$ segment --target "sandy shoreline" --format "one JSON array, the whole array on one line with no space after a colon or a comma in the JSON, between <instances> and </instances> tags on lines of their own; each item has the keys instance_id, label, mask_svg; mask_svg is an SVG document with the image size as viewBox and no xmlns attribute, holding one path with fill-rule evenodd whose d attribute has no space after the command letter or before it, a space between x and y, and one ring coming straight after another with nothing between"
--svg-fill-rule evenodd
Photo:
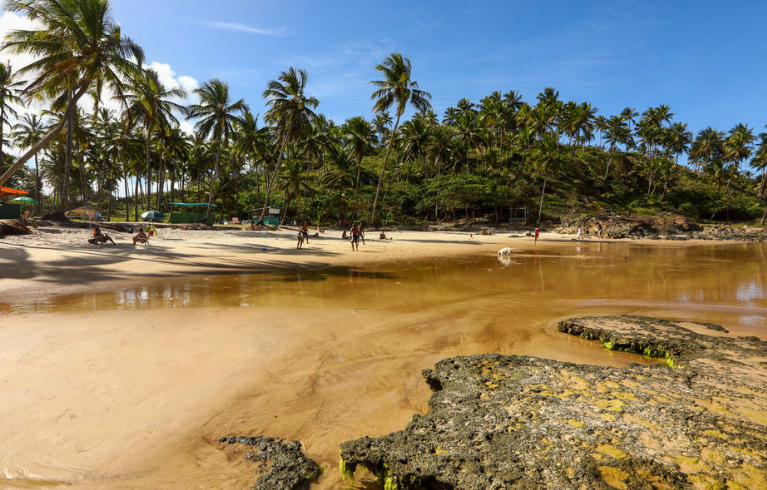
<instances>
[{"instance_id":1,"label":"sandy shoreline","mask_svg":"<svg viewBox=\"0 0 767 490\"><path fill-rule=\"evenodd\" d=\"M353 253L338 231L328 231L323 239L312 240L304 251L295 251L295 232L192 231L160 230L161 236L149 247L127 245L127 235L114 234L120 245L95 249L83 245L87 231L37 229L37 234L0 240L0 304L22 303L64 293L107 291L126 285L166 282L198 275L246 274L282 268L333 266L362 267L436 257L495 254L500 247L511 246L531 267L520 266L512 277L520 287L505 279L495 285L473 284L464 295L464 283L430 289L427 283L369 285L367 295L387 294L379 307L362 308L353 295L329 308L296 294L301 284L281 306L237 308L193 304L188 308L104 309L91 307L47 313L0 313L0 392L0 488L246 488L253 484L252 469L241 460L231 461L214 443L221 436L262 434L301 440L308 454L326 468L318 489L341 487L336 469L339 443L364 435L379 436L404 426L414 412L424 413L429 392L418 374L446 356L498 352L619 366L638 359L635 355L611 353L579 339L556 334L551 322L574 314L643 312L667 316L673 308L633 295L637 303L591 304L563 293L580 288L584 298L598 298L587 291L595 281L577 282L578 275L600 271L569 255L545 254L563 247L577 247L570 236L544 233L537 249L564 282L561 291L544 282L532 238L509 237L512 232L486 236L441 232L392 232L393 241L370 240ZM346 277L314 284L318 288L332 287L335 301L354 280ZM677 251L696 242L647 241ZM580 268L577 275L567 275L566 260ZM718 312L703 312L707 320L719 321ZM418 296L416 307L402 307ZM509 310L498 308L501 297Z\"/></svg>"},{"instance_id":2,"label":"sandy shoreline","mask_svg":"<svg viewBox=\"0 0 767 490\"><path fill-rule=\"evenodd\" d=\"M353 252L348 241L341 240L341 231L328 229L319 239L312 238L303 250L296 250L295 229L289 228L273 231L216 230L212 231L161 229L151 246L131 246L129 234L108 231L118 244L99 247L87 247L87 229L41 228L34 229L33 235L8 236L0 240L0 303L29 300L51 295L110 290L122 284L179 278L191 275L209 275L256 272L276 268L339 266L363 266L378 263L473 254L491 254L503 247L512 247L521 251L534 249L535 243L531 237L522 237L524 230L508 230L485 236L463 232L435 232L393 231L386 235L394 240L378 240L378 233L369 230L365 246L361 244L359 252ZM615 239L603 239L598 242L628 243L663 246L713 245L710 241L691 240L683 241ZM538 250L573 243L574 236L544 231L538 243ZM582 243L596 243L596 239L586 238Z\"/></svg>"},{"instance_id":3,"label":"sandy shoreline","mask_svg":"<svg viewBox=\"0 0 767 490\"><path fill-rule=\"evenodd\" d=\"M0 242L0 303L43 295L106 290L118 287L122 281L138 281L165 280L193 274L207 275L254 272L272 268L339 266L363 266L375 263L475 253L495 253L500 247L534 248L533 238L508 238L524 232L506 232L488 236L473 235L463 232L424 232L402 231L387 233L394 240L379 240L377 232L369 231L366 244L360 244L360 252L353 252L348 241L341 240L341 230L328 230L318 239L311 238L302 250L296 250L295 230L290 228L266 232L231 230L199 231L161 229L149 246L131 246L130 235L108 231L118 244L95 247L87 247L88 230L59 228L37 228L33 235L4 237ZM563 242L571 242L572 236L552 233L541 233L540 248Z\"/></svg>"}]
</instances>

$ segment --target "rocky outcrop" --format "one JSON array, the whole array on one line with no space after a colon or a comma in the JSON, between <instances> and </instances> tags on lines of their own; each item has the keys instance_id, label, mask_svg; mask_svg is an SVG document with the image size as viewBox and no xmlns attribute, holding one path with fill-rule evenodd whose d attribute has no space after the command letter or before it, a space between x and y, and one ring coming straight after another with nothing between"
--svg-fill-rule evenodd
<instances>
[{"instance_id":1,"label":"rocky outcrop","mask_svg":"<svg viewBox=\"0 0 767 490\"><path fill-rule=\"evenodd\" d=\"M341 470L348 479L362 466L376 474L383 489L417 489L751 489L767 487L767 343L756 338L736 338L717 325L669 321L643 317L573 318L558 325L561 332L601 342L604 347L651 355L659 361L616 368L573 364L529 357L485 355L445 359L423 374L433 392L427 416L416 415L404 430L377 438L364 437L341 445Z\"/></svg>"},{"instance_id":2,"label":"rocky outcrop","mask_svg":"<svg viewBox=\"0 0 767 490\"><path fill-rule=\"evenodd\" d=\"M223 446L240 445L246 447L245 458L257 464L257 479L254 490L299 490L308 489L320 474L320 468L315 461L307 457L303 454L300 442L261 436L255 437L224 437L218 440Z\"/></svg>"},{"instance_id":3,"label":"rocky outcrop","mask_svg":"<svg viewBox=\"0 0 767 490\"><path fill-rule=\"evenodd\" d=\"M583 216L570 220L564 218L561 226L558 230L559 233L574 234L580 229L587 235L598 237L601 230L601 237L614 239L621 238L650 238L686 236L693 232L701 231L702 227L682 216L674 215L641 216L637 215L614 215L601 214Z\"/></svg>"},{"instance_id":4,"label":"rocky outcrop","mask_svg":"<svg viewBox=\"0 0 767 490\"><path fill-rule=\"evenodd\" d=\"M597 214L564 219L557 231L564 234L576 234L579 227L586 236L598 238L622 239L620 238L688 240L692 239L711 240L763 241L767 239L767 228L759 227L720 225L700 225L682 216L670 214L660 214L652 216L607 214Z\"/></svg>"}]
</instances>

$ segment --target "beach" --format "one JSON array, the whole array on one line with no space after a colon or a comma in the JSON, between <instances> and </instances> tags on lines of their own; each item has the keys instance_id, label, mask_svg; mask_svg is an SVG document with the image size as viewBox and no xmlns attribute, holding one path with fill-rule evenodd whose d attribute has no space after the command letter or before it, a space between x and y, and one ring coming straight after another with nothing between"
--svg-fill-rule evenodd
<instances>
[{"instance_id":1,"label":"beach","mask_svg":"<svg viewBox=\"0 0 767 490\"><path fill-rule=\"evenodd\" d=\"M160 230L149 246L131 246L127 234L113 234L119 245L92 248L85 245L86 230L38 229L34 235L4 238L0 244L1 278L0 353L0 486L12 488L250 488L254 482L254 468L239 454L228 453L217 440L223 436L264 435L300 440L306 452L325 469L317 488L339 488L338 447L342 442L366 435L377 437L403 427L414 413L426 414L429 391L418 374L448 356L484 353L531 355L563 361L612 366L644 361L640 356L604 350L597 344L556 333L556 321L577 313L646 313L721 322L741 334L761 334L763 325L742 320L760 315L764 308L739 306L712 284L694 273L701 257L717 267L718 277L744 278L719 260L709 260L694 243L610 241L573 241L571 236L543 233L537 247L532 238L509 232L485 236L460 232L386 232L393 240L368 239L357 253L333 230L296 252L294 229L277 232ZM669 300L668 290L687 290L730 306L706 309ZM670 278L663 275L666 263L690 263L692 273ZM498 259L498 248L515 247L512 259ZM643 256L658 253L658 265Z\"/></svg>"}]
</instances>

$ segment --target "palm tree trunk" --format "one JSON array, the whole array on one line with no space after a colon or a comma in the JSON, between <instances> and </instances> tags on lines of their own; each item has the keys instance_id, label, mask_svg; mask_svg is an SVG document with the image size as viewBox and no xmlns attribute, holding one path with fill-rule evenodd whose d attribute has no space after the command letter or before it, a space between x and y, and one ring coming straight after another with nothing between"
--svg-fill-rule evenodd
<instances>
[{"instance_id":1,"label":"palm tree trunk","mask_svg":"<svg viewBox=\"0 0 767 490\"><path fill-rule=\"evenodd\" d=\"M158 171L158 179L157 181L158 189L156 201L157 205L157 210L160 211L161 209L161 205L162 195L164 191L164 157L161 156L160 161L160 167Z\"/></svg>"},{"instance_id":2,"label":"palm tree trunk","mask_svg":"<svg viewBox=\"0 0 767 490\"><path fill-rule=\"evenodd\" d=\"M129 201L129 191L127 173L125 161L123 159L123 178L124 182L125 200L125 205L126 221L130 221L129 210L130 212Z\"/></svg>"},{"instance_id":3,"label":"palm tree trunk","mask_svg":"<svg viewBox=\"0 0 767 490\"><path fill-rule=\"evenodd\" d=\"M133 202L134 206L134 217L135 221L138 221L139 217L138 216L138 211L139 191L138 193L139 178L138 171L137 171L134 183L134 198Z\"/></svg>"},{"instance_id":4,"label":"palm tree trunk","mask_svg":"<svg viewBox=\"0 0 767 490\"><path fill-rule=\"evenodd\" d=\"M60 211L64 211L68 204L68 188L72 157L73 138L74 126L74 109L65 113L67 128L65 154L65 159L64 178L62 192L62 198L60 204ZM70 90L69 95L68 106L73 105L73 100L72 93Z\"/></svg>"},{"instance_id":5,"label":"palm tree trunk","mask_svg":"<svg viewBox=\"0 0 767 490\"><path fill-rule=\"evenodd\" d=\"M758 195L759 199L764 197L765 190L765 186L767 182L767 170L766 168L763 172L762 176L759 190Z\"/></svg>"},{"instance_id":6,"label":"palm tree trunk","mask_svg":"<svg viewBox=\"0 0 767 490\"><path fill-rule=\"evenodd\" d=\"M541 200L539 208L539 213L537 223L539 224L541 219L542 213L542 209L544 200L546 183L547 183L547 176L546 176L543 184L542 191Z\"/></svg>"},{"instance_id":7,"label":"palm tree trunk","mask_svg":"<svg viewBox=\"0 0 767 490\"><path fill-rule=\"evenodd\" d=\"M608 177L609 173L609 170L613 156L614 150L614 145L612 145L611 148L609 156L608 164L606 170L605 176L603 180L606 181Z\"/></svg>"},{"instance_id":8,"label":"palm tree trunk","mask_svg":"<svg viewBox=\"0 0 767 490\"><path fill-rule=\"evenodd\" d=\"M208 204L205 216L206 221L208 217L209 217L213 195L214 185L218 175L220 162L221 148L222 146L221 138L220 134L217 142L216 159L215 158L214 172L210 183Z\"/></svg>"},{"instance_id":9,"label":"palm tree trunk","mask_svg":"<svg viewBox=\"0 0 767 490\"><path fill-rule=\"evenodd\" d=\"M35 154L35 199L37 202L34 207L36 216L40 213L40 200L39 185L40 181L39 172L38 156L39 155Z\"/></svg>"},{"instance_id":10,"label":"palm tree trunk","mask_svg":"<svg viewBox=\"0 0 767 490\"><path fill-rule=\"evenodd\" d=\"M371 215L371 222L374 223L375 221L375 215L377 207L379 193L391 150L398 125L400 120L401 114L398 114L390 139L385 158L384 163L382 167L378 182Z\"/></svg>"},{"instance_id":11,"label":"palm tree trunk","mask_svg":"<svg viewBox=\"0 0 767 490\"><path fill-rule=\"evenodd\" d=\"M767 220L767 205L765 208L765 211L762 217L761 222L762 227L765 223L766 218Z\"/></svg>"},{"instance_id":12,"label":"palm tree trunk","mask_svg":"<svg viewBox=\"0 0 767 490\"><path fill-rule=\"evenodd\" d=\"M146 126L146 138L145 142L146 162L146 177L147 181L146 196L146 211L150 210L151 206L151 172L150 161L151 127L151 123L150 119L147 119Z\"/></svg>"},{"instance_id":13,"label":"palm tree trunk","mask_svg":"<svg viewBox=\"0 0 767 490\"><path fill-rule=\"evenodd\" d=\"M263 221L266 213L271 191L276 178L279 173L279 169L281 164L284 151L287 143L286 137L283 141L279 151L276 165L271 177L269 178L267 187L265 193L264 205L262 209L259 221Z\"/></svg>"},{"instance_id":14,"label":"palm tree trunk","mask_svg":"<svg viewBox=\"0 0 767 490\"><path fill-rule=\"evenodd\" d=\"M5 156L3 150L3 133L5 117L5 103L0 110L0 168L4 166Z\"/></svg>"},{"instance_id":15,"label":"palm tree trunk","mask_svg":"<svg viewBox=\"0 0 767 490\"><path fill-rule=\"evenodd\" d=\"M357 163L357 171L354 196L355 201L356 201L358 194L359 184L360 182L361 168L362 155L359 156Z\"/></svg>"}]
</instances>

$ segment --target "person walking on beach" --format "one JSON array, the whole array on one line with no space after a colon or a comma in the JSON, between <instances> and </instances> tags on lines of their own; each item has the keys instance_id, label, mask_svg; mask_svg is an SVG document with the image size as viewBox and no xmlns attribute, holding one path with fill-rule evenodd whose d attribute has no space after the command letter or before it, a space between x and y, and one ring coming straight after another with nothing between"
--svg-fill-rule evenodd
<instances>
[{"instance_id":1,"label":"person walking on beach","mask_svg":"<svg viewBox=\"0 0 767 490\"><path fill-rule=\"evenodd\" d=\"M351 230L350 229L351 238L351 242L352 250L355 251L355 244L356 246L356 251L358 251L359 241L359 229L356 224L353 224Z\"/></svg>"},{"instance_id":2,"label":"person walking on beach","mask_svg":"<svg viewBox=\"0 0 767 490\"><path fill-rule=\"evenodd\" d=\"M535 245L537 248L537 240L538 242L540 232L538 227L536 227L534 233Z\"/></svg>"},{"instance_id":3,"label":"person walking on beach","mask_svg":"<svg viewBox=\"0 0 767 490\"><path fill-rule=\"evenodd\" d=\"M304 240L304 236L302 231L299 227L299 229L297 232L297 244L296 249L301 251Z\"/></svg>"},{"instance_id":4,"label":"person walking on beach","mask_svg":"<svg viewBox=\"0 0 767 490\"><path fill-rule=\"evenodd\" d=\"M577 233L576 240L581 240L582 238L582 230L579 226Z\"/></svg>"},{"instance_id":5,"label":"person walking on beach","mask_svg":"<svg viewBox=\"0 0 767 490\"><path fill-rule=\"evenodd\" d=\"M364 233L365 235L364 227L364 223L360 222L359 227L359 236L362 241L363 245L365 245L365 240Z\"/></svg>"}]
</instances>

